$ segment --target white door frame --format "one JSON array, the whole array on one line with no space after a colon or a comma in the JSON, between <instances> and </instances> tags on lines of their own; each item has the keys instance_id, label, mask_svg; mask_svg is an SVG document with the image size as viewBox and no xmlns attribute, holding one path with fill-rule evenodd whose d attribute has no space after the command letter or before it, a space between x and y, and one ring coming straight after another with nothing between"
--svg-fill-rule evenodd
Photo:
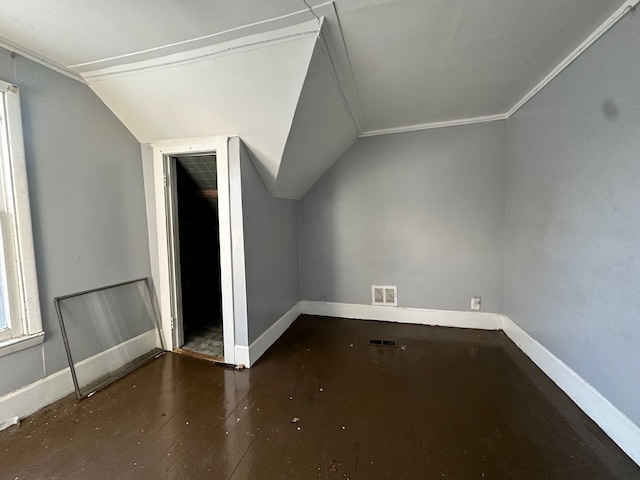
<instances>
[{"instance_id":1,"label":"white door frame","mask_svg":"<svg viewBox=\"0 0 640 480\"><path fill-rule=\"evenodd\" d=\"M178 298L172 280L173 263L171 259L170 217L167 209L166 166L165 157L170 156L215 153L217 160L218 199L219 217L221 282L224 349L224 359L226 363L235 363L235 331L237 322L246 322L246 292L244 288L244 271L238 271L234 277L234 263L244 265L244 251L236 251L235 255L242 255L241 259L233 259L232 238L233 224L238 222L242 234L242 210L233 212L230 185L234 180L230 179L228 137L208 137L210 138L189 139L143 145L143 159L148 158L144 164L147 188L151 187L154 195L147 194L147 211L151 216L155 210L155 222L149 221L149 230L153 276L158 298L163 336L166 347L170 351L177 347L173 333L175 327L177 307L172 299ZM155 204L155 209L149 208L150 203Z\"/></svg>"},{"instance_id":2,"label":"white door frame","mask_svg":"<svg viewBox=\"0 0 640 480\"><path fill-rule=\"evenodd\" d=\"M167 241L169 258L170 274L169 280L170 284L170 297L172 325L172 335L174 348L182 346L184 342L183 324L184 320L182 309L182 290L179 228L178 205L178 197L176 167L177 161L175 156L171 155L163 155L163 162L165 197L165 210L167 214Z\"/></svg>"}]
</instances>

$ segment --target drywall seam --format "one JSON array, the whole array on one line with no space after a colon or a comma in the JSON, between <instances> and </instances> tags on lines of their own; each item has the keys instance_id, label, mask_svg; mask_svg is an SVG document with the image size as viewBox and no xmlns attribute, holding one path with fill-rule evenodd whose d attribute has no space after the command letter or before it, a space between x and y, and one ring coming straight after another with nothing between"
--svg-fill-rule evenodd
<instances>
[{"instance_id":1,"label":"drywall seam","mask_svg":"<svg viewBox=\"0 0 640 480\"><path fill-rule=\"evenodd\" d=\"M319 37L321 41L321 45L325 51L330 63L333 76L349 116L358 134L360 134L362 129L359 121L354 114L351 106L347 99L344 89L338 75L334 60L329 49L326 37L322 29L321 29ZM361 112L361 107L359 104L359 95L357 95L358 106ZM357 88L355 88L356 92L357 94Z\"/></svg>"},{"instance_id":2,"label":"drywall seam","mask_svg":"<svg viewBox=\"0 0 640 480\"><path fill-rule=\"evenodd\" d=\"M338 24L338 29L345 54L347 64L349 68L349 74L352 81L355 94L355 99L357 103L355 111L359 115L356 120L359 134L366 128L366 119L364 114L364 110L362 106L361 96L355 78L354 70L349 52L347 48L339 15L332 1L332 7L335 13L336 20Z\"/></svg>"},{"instance_id":3,"label":"drywall seam","mask_svg":"<svg viewBox=\"0 0 640 480\"><path fill-rule=\"evenodd\" d=\"M338 38L336 42L331 42L327 37L325 28L320 28L320 38L323 43L333 70L333 73L341 93L347 109L359 135L365 130L366 122L359 91L356 83L351 60L345 41L341 23L337 11L333 2L325 4L322 14L326 17L334 17L338 26L337 30ZM347 68L342 78L336 65L341 56ZM352 97L346 93L343 81L353 90ZM352 98L353 102L349 102L348 98ZM335 51L332 47L330 46L335 46Z\"/></svg>"},{"instance_id":4,"label":"drywall seam","mask_svg":"<svg viewBox=\"0 0 640 480\"><path fill-rule=\"evenodd\" d=\"M640 466L640 427L633 422L579 375L510 319L506 316L503 316L502 330L548 377L576 403L581 410L586 414L635 462Z\"/></svg>"}]
</instances>

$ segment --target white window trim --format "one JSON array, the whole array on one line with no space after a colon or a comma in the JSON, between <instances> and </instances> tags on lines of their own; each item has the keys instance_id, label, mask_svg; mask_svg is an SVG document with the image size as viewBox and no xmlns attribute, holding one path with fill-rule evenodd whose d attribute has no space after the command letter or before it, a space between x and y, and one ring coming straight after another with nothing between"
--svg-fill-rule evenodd
<instances>
[{"instance_id":1,"label":"white window trim","mask_svg":"<svg viewBox=\"0 0 640 480\"><path fill-rule=\"evenodd\" d=\"M24 146L19 92L18 87L0 80L0 234L4 240L2 244L6 269L4 281L7 288L11 328L11 334L9 339L6 330L4 337L0 342L0 357L10 353L42 343L44 338L37 281Z\"/></svg>"}]
</instances>

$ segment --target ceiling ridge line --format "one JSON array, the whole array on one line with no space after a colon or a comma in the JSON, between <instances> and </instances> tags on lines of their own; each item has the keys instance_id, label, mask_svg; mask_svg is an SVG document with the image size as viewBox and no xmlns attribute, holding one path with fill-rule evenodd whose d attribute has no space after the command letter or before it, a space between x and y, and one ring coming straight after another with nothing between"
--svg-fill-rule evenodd
<instances>
[{"instance_id":1,"label":"ceiling ridge line","mask_svg":"<svg viewBox=\"0 0 640 480\"><path fill-rule=\"evenodd\" d=\"M327 15L323 15L320 19L320 25L319 40L328 58L332 71L332 75L340 93L349 116L354 126L358 137L363 132L362 123L366 124L359 93L353 72L351 62L345 42L338 14L333 1L320 5L318 8L329 5L338 24L338 29L348 67L353 89L355 92L356 107L358 110L359 116L354 113L354 109L348 99L349 95L345 92L345 88L338 72L339 70L336 64L330 43L325 32L325 24Z\"/></svg>"},{"instance_id":2,"label":"ceiling ridge line","mask_svg":"<svg viewBox=\"0 0 640 480\"><path fill-rule=\"evenodd\" d=\"M324 34L322 28L319 35L320 44L324 49L326 53L328 59L331 66L331 72L335 82L345 106L349 116L355 128L358 135L361 133L361 129L357 120L356 119L343 88L338 75L336 66L329 49L326 38Z\"/></svg>"},{"instance_id":3,"label":"ceiling ridge line","mask_svg":"<svg viewBox=\"0 0 640 480\"><path fill-rule=\"evenodd\" d=\"M314 12L313 7L311 7L307 1L308 0L302 0L302 1L305 5L310 13L314 15L317 20L320 21L320 17Z\"/></svg>"},{"instance_id":4,"label":"ceiling ridge line","mask_svg":"<svg viewBox=\"0 0 640 480\"><path fill-rule=\"evenodd\" d=\"M348 101L347 94L346 96L341 82L328 44L326 38L321 29L321 36L325 44L336 78L348 110L356 127L357 132L359 137L364 132L363 128L366 128L366 119L362 105L360 94L356 80L350 55L346 43L343 32L342 25L338 12L333 1L330 1L331 5L338 25L338 29L349 71L355 93L355 99L357 103L356 107L359 117L353 113L352 107Z\"/></svg>"}]
</instances>

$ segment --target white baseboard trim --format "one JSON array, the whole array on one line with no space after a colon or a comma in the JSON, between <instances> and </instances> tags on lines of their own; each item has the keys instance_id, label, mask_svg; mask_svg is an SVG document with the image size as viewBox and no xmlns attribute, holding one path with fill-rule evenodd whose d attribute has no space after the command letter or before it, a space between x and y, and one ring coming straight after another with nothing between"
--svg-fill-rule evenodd
<instances>
[{"instance_id":1,"label":"white baseboard trim","mask_svg":"<svg viewBox=\"0 0 640 480\"><path fill-rule=\"evenodd\" d=\"M298 302L287 312L281 317L248 347L244 346L236 345L235 350L235 364L242 364L248 368L254 365L259 358L264 354L271 345L273 345L298 317L301 313L300 306L300 302Z\"/></svg>"},{"instance_id":2,"label":"white baseboard trim","mask_svg":"<svg viewBox=\"0 0 640 480\"><path fill-rule=\"evenodd\" d=\"M502 329L509 338L596 423L635 462L640 466L640 427L633 422L579 375L506 316L503 316L503 324Z\"/></svg>"},{"instance_id":3,"label":"white baseboard trim","mask_svg":"<svg viewBox=\"0 0 640 480\"><path fill-rule=\"evenodd\" d=\"M462 328L472 328L490 330L501 330L554 382L591 418L608 434L633 461L640 465L640 428L574 371L506 316L494 313L449 311L306 301L300 301L295 305L249 346L235 346L236 363L251 367L301 314L314 315ZM23 418L36 412L74 391L70 371L66 368L34 383L0 398L0 422L15 417ZM154 342L148 332L83 362L82 367L96 372L101 370L106 356L119 355L132 356L142 347Z\"/></svg>"},{"instance_id":4,"label":"white baseboard trim","mask_svg":"<svg viewBox=\"0 0 640 480\"><path fill-rule=\"evenodd\" d=\"M74 392L74 387L69 367L39 380L29 385L8 394L0 398L0 421L15 417L21 419L30 415L53 403L69 394Z\"/></svg>"},{"instance_id":5,"label":"white baseboard trim","mask_svg":"<svg viewBox=\"0 0 640 480\"><path fill-rule=\"evenodd\" d=\"M15 391L0 397L0 423L15 416L21 419L38 411L75 391L71 375L70 368L66 368ZM77 372L81 378L96 379L107 373L110 369L114 369L144 354L157 346L157 335L154 329L78 363L76 367Z\"/></svg>"},{"instance_id":6,"label":"white baseboard trim","mask_svg":"<svg viewBox=\"0 0 640 480\"><path fill-rule=\"evenodd\" d=\"M148 331L89 358L76 363L75 366L76 374L81 384L89 384L98 379L122 367L122 366L151 351L159 346L159 339L156 329Z\"/></svg>"},{"instance_id":7,"label":"white baseboard trim","mask_svg":"<svg viewBox=\"0 0 640 480\"><path fill-rule=\"evenodd\" d=\"M380 306L368 305L334 303L310 301L300 301L301 313L305 314L357 319L376 320L403 323L462 328L469 328L489 330L497 330L502 328L502 315L484 312L451 311L413 308Z\"/></svg>"},{"instance_id":8,"label":"white baseboard trim","mask_svg":"<svg viewBox=\"0 0 640 480\"><path fill-rule=\"evenodd\" d=\"M503 330L508 337L611 438L633 461L640 465L640 428L574 371L506 316L493 313L449 311L364 305L300 301L301 313L305 314L368 320L374 320L462 328L472 328L494 330Z\"/></svg>"}]
</instances>

